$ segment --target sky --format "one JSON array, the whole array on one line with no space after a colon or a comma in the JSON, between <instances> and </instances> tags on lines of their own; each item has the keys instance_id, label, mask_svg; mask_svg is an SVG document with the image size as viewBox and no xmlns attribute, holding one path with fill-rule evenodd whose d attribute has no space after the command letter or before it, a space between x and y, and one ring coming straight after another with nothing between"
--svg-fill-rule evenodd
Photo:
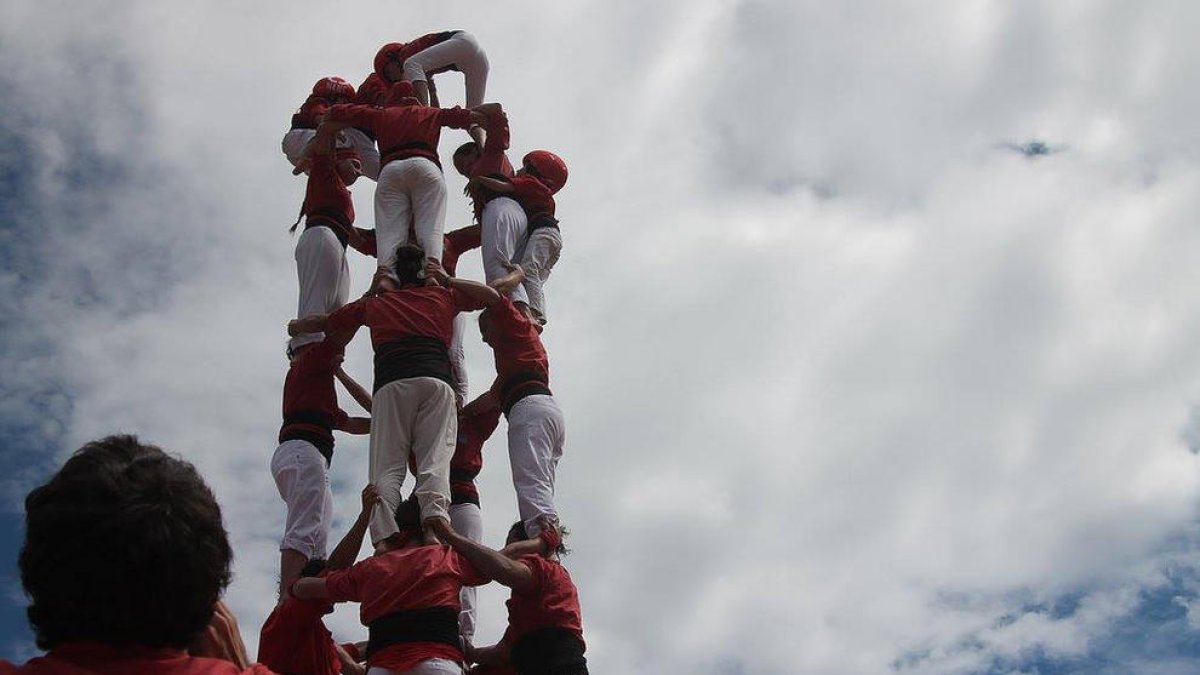
<instances>
[{"instance_id":1,"label":"sky","mask_svg":"<svg viewBox=\"0 0 1200 675\"><path fill-rule=\"evenodd\" d=\"M567 419L568 441L558 471L558 509L572 532L567 566L579 587L593 673L785 674L1176 674L1200 670L1200 330L1200 134L1195 123L1200 50L1190 46L1200 7L1183 1L757 0L382 3L80 3L7 0L0 12L0 438L0 656L21 660L33 654L16 567L23 496L86 440L123 430L195 462L220 499L237 559L227 599L252 650L273 598L284 509L267 469L278 429L285 325L296 307L291 225L304 192L278 147L291 115L319 76L362 81L380 44L456 27L474 32L492 63L486 98L503 103L513 125L512 155L547 147L568 161L571 179L557 198L565 249L547 287L552 386ZM487 542L498 545L516 513L501 426L487 447L480 484ZM366 441L342 436L333 465L337 534L355 514L366 471ZM506 621L499 587L481 593L479 641L498 639ZM492 378L488 348L475 338L466 345L473 392ZM460 177L450 173L448 230L470 221ZM348 350L347 370L368 383L371 353L364 333ZM372 183L353 187L360 226L373 226ZM349 606L329 620L340 639L364 635ZM1003 146L1037 139L1063 150L1032 159ZM461 81L452 73L438 81L445 102L461 103ZM352 258L353 289L366 288L372 264ZM478 258L465 258L459 274L480 278ZM443 159L465 136L444 134Z\"/></svg>"}]
</instances>

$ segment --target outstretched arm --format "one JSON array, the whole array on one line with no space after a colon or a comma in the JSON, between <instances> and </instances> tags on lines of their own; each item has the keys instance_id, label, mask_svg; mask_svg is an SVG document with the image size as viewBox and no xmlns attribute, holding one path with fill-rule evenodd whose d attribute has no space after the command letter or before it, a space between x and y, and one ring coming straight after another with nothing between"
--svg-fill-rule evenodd
<instances>
[{"instance_id":1,"label":"outstretched arm","mask_svg":"<svg viewBox=\"0 0 1200 675\"><path fill-rule=\"evenodd\" d=\"M346 390L366 411L371 412L372 400L371 395L358 383L345 372L343 368L339 367L335 374Z\"/></svg>"},{"instance_id":2,"label":"outstretched arm","mask_svg":"<svg viewBox=\"0 0 1200 675\"><path fill-rule=\"evenodd\" d=\"M368 484L361 493L361 510L356 520L343 538L328 557L327 569L332 570L344 569L353 565L363 542L373 508L381 500L374 484Z\"/></svg>"},{"instance_id":3,"label":"outstretched arm","mask_svg":"<svg viewBox=\"0 0 1200 675\"><path fill-rule=\"evenodd\" d=\"M529 590L535 582L531 569L521 562L509 558L496 551L456 533L445 518L435 517L426 521L441 540L462 555L482 574L514 590Z\"/></svg>"},{"instance_id":4,"label":"outstretched arm","mask_svg":"<svg viewBox=\"0 0 1200 675\"><path fill-rule=\"evenodd\" d=\"M489 285L498 293L502 295L508 295L519 285L523 282L526 277L523 268L519 265L511 264L507 264L506 267L510 272L504 276L493 280Z\"/></svg>"},{"instance_id":5,"label":"outstretched arm","mask_svg":"<svg viewBox=\"0 0 1200 675\"><path fill-rule=\"evenodd\" d=\"M427 275L435 280L438 284L448 288L457 290L478 304L489 307L499 304L502 299L498 292L486 285L477 282L455 277L450 277L438 261L431 259L427 261L425 271Z\"/></svg>"},{"instance_id":6,"label":"outstretched arm","mask_svg":"<svg viewBox=\"0 0 1200 675\"><path fill-rule=\"evenodd\" d=\"M292 337L307 333L324 332L328 315L326 314L316 314L289 321L287 325L288 335Z\"/></svg>"},{"instance_id":7,"label":"outstretched arm","mask_svg":"<svg viewBox=\"0 0 1200 675\"><path fill-rule=\"evenodd\" d=\"M510 194L515 192L515 188L509 181L483 176L475 176L469 182L469 184L481 186L497 193Z\"/></svg>"}]
</instances>

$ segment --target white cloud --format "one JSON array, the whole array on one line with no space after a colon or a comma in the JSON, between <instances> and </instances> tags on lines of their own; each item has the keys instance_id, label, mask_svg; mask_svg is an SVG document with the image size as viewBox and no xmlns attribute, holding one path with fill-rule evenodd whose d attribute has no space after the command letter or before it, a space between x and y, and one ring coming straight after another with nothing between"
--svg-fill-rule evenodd
<instances>
[{"instance_id":1,"label":"white cloud","mask_svg":"<svg viewBox=\"0 0 1200 675\"><path fill-rule=\"evenodd\" d=\"M315 77L336 72L359 82L378 44L449 26L472 29L492 57L491 95L512 111L515 153L541 146L563 151L573 174L558 203L567 245L549 290L554 320L545 335L570 433L559 476L560 507L575 532L569 567L580 586L595 672L974 672L1035 654L1077 658L1136 608L1139 589L1162 586L1164 566L1193 563L1162 552L1195 519L1197 462L1180 437L1198 393L1196 232L1197 138L1192 128L1194 51L1183 48L1191 8L1165 3L869 3L716 2L547 6L513 2L486 21L468 4L423 8L306 6L128 7L32 22L32 3L9 3L3 39L23 111L55 112L31 134L48 164L35 186L47 210L44 284L14 307L39 310L20 323L24 344L47 342L54 350L18 371L13 390L61 379L72 406L53 415L66 423L64 449L118 428L137 432L198 462L223 502L239 560L231 597L249 639L270 606L281 510L266 468L278 422L283 327L295 300L290 241L284 234L302 194L277 149L287 118ZM501 432L489 446L482 487L489 540L498 541L514 513ZM123 179L67 195L60 176L81 144L100 157L133 157ZM340 518L352 516L364 473L362 440L341 440L334 466ZM997 140L1066 142L1067 152L1033 161L992 148ZM498 636L504 622L500 590L486 591L482 638ZM1029 608L1073 592L1082 599L1067 617ZM475 388L490 379L487 349L469 346ZM369 380L369 349L360 341L349 356L349 370ZM355 188L360 221L371 223L370 185ZM353 611L339 610L332 625L347 638L357 630ZM97 105L57 106L65 90ZM453 204L449 224L466 223L465 205ZM56 199L96 218L80 224ZM355 262L355 280L366 283L367 264ZM99 300L79 305L81 288Z\"/></svg>"}]
</instances>

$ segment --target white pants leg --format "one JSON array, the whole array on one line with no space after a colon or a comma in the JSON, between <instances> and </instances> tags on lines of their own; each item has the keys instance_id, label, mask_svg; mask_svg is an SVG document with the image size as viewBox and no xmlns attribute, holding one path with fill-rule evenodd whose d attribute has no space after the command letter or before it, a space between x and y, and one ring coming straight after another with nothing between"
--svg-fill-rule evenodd
<instances>
[{"instance_id":1,"label":"white pants leg","mask_svg":"<svg viewBox=\"0 0 1200 675\"><path fill-rule=\"evenodd\" d=\"M289 129L285 134L282 140L281 147L286 157L293 167L299 162L303 155L304 150L315 135L316 129Z\"/></svg>"},{"instance_id":2,"label":"white pants leg","mask_svg":"<svg viewBox=\"0 0 1200 675\"><path fill-rule=\"evenodd\" d=\"M475 542L482 542L483 526L480 507L472 503L451 505L449 511L451 524L454 530L461 535ZM467 640L472 641L475 633L476 619L476 588L464 586L460 593L461 608L460 617L460 632Z\"/></svg>"},{"instance_id":3,"label":"white pants leg","mask_svg":"<svg viewBox=\"0 0 1200 675\"><path fill-rule=\"evenodd\" d=\"M519 261L518 253L524 245L528 223L524 209L513 199L506 197L496 197L485 205L481 218L481 252L485 277L489 283L509 273L505 265ZM529 298L523 286L517 286L510 295L511 301L529 303Z\"/></svg>"},{"instance_id":4,"label":"white pants leg","mask_svg":"<svg viewBox=\"0 0 1200 675\"><path fill-rule=\"evenodd\" d=\"M332 496L325 459L310 442L299 440L287 440L278 446L271 460L271 470L278 490L287 507L284 535L279 550L292 549L309 558L325 558L328 536L332 521Z\"/></svg>"},{"instance_id":5,"label":"white pants leg","mask_svg":"<svg viewBox=\"0 0 1200 675\"><path fill-rule=\"evenodd\" d=\"M527 294L530 306L542 324L546 323L546 306L543 285L550 274L561 253L562 241L560 230L552 227L540 227L532 232L529 236L521 256L521 265L525 274L525 279L522 284Z\"/></svg>"},{"instance_id":6,"label":"white pants leg","mask_svg":"<svg viewBox=\"0 0 1200 675\"><path fill-rule=\"evenodd\" d=\"M341 149L356 148L362 157L363 165L363 173L374 179L378 174L378 152L369 137L354 128L338 133L334 147ZM303 158L305 150L316 134L316 129L290 129L284 136L281 144L283 152L291 164L295 166ZM367 173L369 157L368 152L374 155L374 177ZM351 131L358 136L351 136Z\"/></svg>"},{"instance_id":7,"label":"white pants leg","mask_svg":"<svg viewBox=\"0 0 1200 675\"><path fill-rule=\"evenodd\" d=\"M367 675L461 675L463 672L459 664L447 659L435 658L425 660L414 668L404 671L400 671L374 666L368 668Z\"/></svg>"},{"instance_id":8,"label":"white pants leg","mask_svg":"<svg viewBox=\"0 0 1200 675\"><path fill-rule=\"evenodd\" d=\"M410 222L416 235L416 243L424 249L426 256L441 259L443 248L443 236L447 194L443 175L434 163L425 158L414 157L390 162L381 170L375 194L375 209L378 263L380 267L393 268L396 247L407 242Z\"/></svg>"},{"instance_id":9,"label":"white pants leg","mask_svg":"<svg viewBox=\"0 0 1200 675\"><path fill-rule=\"evenodd\" d=\"M483 103L489 67L487 56L473 35L461 30L457 35L413 55L404 61L403 79L414 81L427 81L427 72L435 71L448 65L454 65L463 73L465 82L465 107L472 108Z\"/></svg>"},{"instance_id":10,"label":"white pants leg","mask_svg":"<svg viewBox=\"0 0 1200 675\"><path fill-rule=\"evenodd\" d=\"M350 276L344 248L329 227L312 227L304 230L299 236L295 250L299 287L297 318L318 314L327 314L345 304L348 298ZM303 345L321 341L325 335L319 332L299 335L289 340L289 349L294 349Z\"/></svg>"},{"instance_id":11,"label":"white pants leg","mask_svg":"<svg viewBox=\"0 0 1200 675\"><path fill-rule=\"evenodd\" d=\"M457 418L453 392L449 385L435 378L416 377L394 381L379 389L373 397L369 457L369 481L376 485L383 502L375 507L370 522L371 540L373 545L398 531L393 514L401 499L401 488L407 473L407 465L410 452L415 455L415 493L420 507L422 520L437 517L448 518L449 494L449 466L457 435Z\"/></svg>"},{"instance_id":12,"label":"white pants leg","mask_svg":"<svg viewBox=\"0 0 1200 675\"><path fill-rule=\"evenodd\" d=\"M468 322L466 313L460 312L454 318L452 339L449 349L449 355L452 371L455 381L455 392L464 402L468 400L468 375L465 360L464 337Z\"/></svg>"},{"instance_id":13,"label":"white pants leg","mask_svg":"<svg viewBox=\"0 0 1200 675\"><path fill-rule=\"evenodd\" d=\"M565 443L565 422L561 410L551 395L538 394L523 398L514 405L508 415L508 445L514 485L517 494L519 514L530 536L536 536L540 531L537 521L541 516L556 522L558 518L554 503L555 471Z\"/></svg>"},{"instance_id":14,"label":"white pants leg","mask_svg":"<svg viewBox=\"0 0 1200 675\"><path fill-rule=\"evenodd\" d=\"M373 180L378 180L380 169L380 156L374 140L358 129L350 127L342 132L347 140L349 147L355 150L361 159L363 175Z\"/></svg>"}]
</instances>

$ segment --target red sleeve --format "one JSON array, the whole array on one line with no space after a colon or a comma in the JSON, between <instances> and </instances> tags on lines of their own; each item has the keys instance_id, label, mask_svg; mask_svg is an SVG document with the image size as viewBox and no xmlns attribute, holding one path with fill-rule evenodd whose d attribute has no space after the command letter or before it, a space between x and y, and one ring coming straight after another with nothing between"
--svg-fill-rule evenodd
<instances>
[{"instance_id":1,"label":"red sleeve","mask_svg":"<svg viewBox=\"0 0 1200 675\"><path fill-rule=\"evenodd\" d=\"M522 593L528 595L533 595L541 593L544 587L546 577L545 566L545 562L540 556L534 555L526 555L519 560L531 570L533 579L533 586L529 589L523 590Z\"/></svg>"},{"instance_id":2,"label":"red sleeve","mask_svg":"<svg viewBox=\"0 0 1200 675\"><path fill-rule=\"evenodd\" d=\"M343 337L347 343L360 326L365 325L366 315L366 304L371 298L362 298L341 307L328 316L325 331L327 335L334 334L340 342Z\"/></svg>"},{"instance_id":3,"label":"red sleeve","mask_svg":"<svg viewBox=\"0 0 1200 675\"><path fill-rule=\"evenodd\" d=\"M362 601L362 587L363 563L368 563L369 559L347 569L330 572L324 577L329 598L331 602Z\"/></svg>"},{"instance_id":4,"label":"red sleeve","mask_svg":"<svg viewBox=\"0 0 1200 675\"><path fill-rule=\"evenodd\" d=\"M470 561L456 551L452 551L451 554L459 569L461 577L462 584L466 586L479 586L489 583L492 579L484 575L470 563Z\"/></svg>"},{"instance_id":5,"label":"red sleeve","mask_svg":"<svg viewBox=\"0 0 1200 675\"><path fill-rule=\"evenodd\" d=\"M380 117L381 109L371 106L356 104L340 104L330 107L325 119L332 121L349 123L353 126L367 128L378 134L376 126Z\"/></svg>"},{"instance_id":6,"label":"red sleeve","mask_svg":"<svg viewBox=\"0 0 1200 675\"><path fill-rule=\"evenodd\" d=\"M247 670L243 671L243 675L277 675L265 666L256 663L251 665Z\"/></svg>"},{"instance_id":7,"label":"red sleeve","mask_svg":"<svg viewBox=\"0 0 1200 675\"><path fill-rule=\"evenodd\" d=\"M501 152L509 148L510 140L510 130L507 116L505 112L501 112L487 115L487 120L485 128L487 133L485 141L484 152Z\"/></svg>"},{"instance_id":8,"label":"red sleeve","mask_svg":"<svg viewBox=\"0 0 1200 675\"><path fill-rule=\"evenodd\" d=\"M449 109L437 109L438 113L437 121L440 126L461 129L468 129L471 125L471 111L457 106L455 108Z\"/></svg>"},{"instance_id":9,"label":"red sleeve","mask_svg":"<svg viewBox=\"0 0 1200 675\"><path fill-rule=\"evenodd\" d=\"M518 201L525 202L539 203L551 197L549 190L539 181L532 176L526 175L518 175L508 179L514 188L514 196Z\"/></svg>"},{"instance_id":10,"label":"red sleeve","mask_svg":"<svg viewBox=\"0 0 1200 675\"><path fill-rule=\"evenodd\" d=\"M466 294L456 289L451 288L450 290L453 300L455 308L460 311L472 311L482 309L486 306L483 303L475 300Z\"/></svg>"}]
</instances>

